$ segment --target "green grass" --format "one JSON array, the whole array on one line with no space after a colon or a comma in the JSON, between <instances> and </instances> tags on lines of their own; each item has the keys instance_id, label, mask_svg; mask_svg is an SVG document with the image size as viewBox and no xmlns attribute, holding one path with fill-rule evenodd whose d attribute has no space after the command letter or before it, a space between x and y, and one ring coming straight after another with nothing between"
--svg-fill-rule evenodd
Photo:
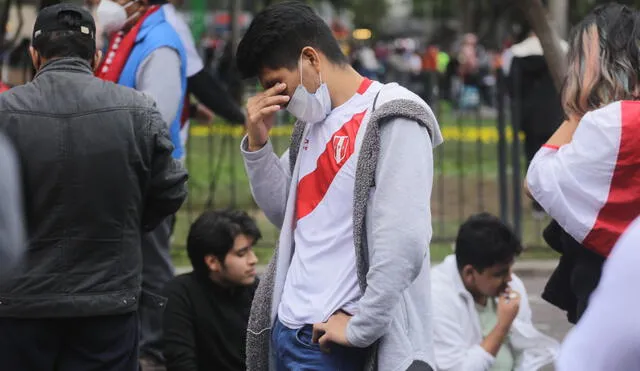
<instances>
[{"instance_id":1,"label":"green grass","mask_svg":"<svg viewBox=\"0 0 640 371\"><path fill-rule=\"evenodd\" d=\"M256 219L264 237L256 246L256 252L262 264L268 262L279 233L257 208L252 198L239 149L240 138L229 135L213 135L206 137L192 137L189 142L187 164L190 175L188 200L178 214L173 243L173 255L176 266L189 265L185 247L189 225L204 209L233 207L249 210ZM460 224L468 215L480 211L487 211L497 215L499 211L497 183L498 167L498 153L496 142L457 141L445 139L445 143L436 149L434 161L435 171L432 199L432 220L434 240L431 246L432 261L439 261L451 252L452 241ZM547 221L537 221L530 217L529 201L523 199L523 243L528 247L523 254L524 259L545 259L556 258L557 254L542 242L541 233ZM443 130L454 127L461 132L496 126L495 120L478 120L474 117L464 117L458 120L445 105L438 119ZM289 143L288 137L273 137L272 142L277 153L284 153ZM524 159L520 169L525 170ZM508 168L510 182L512 176ZM510 202L513 195L508 195Z\"/></svg>"}]
</instances>

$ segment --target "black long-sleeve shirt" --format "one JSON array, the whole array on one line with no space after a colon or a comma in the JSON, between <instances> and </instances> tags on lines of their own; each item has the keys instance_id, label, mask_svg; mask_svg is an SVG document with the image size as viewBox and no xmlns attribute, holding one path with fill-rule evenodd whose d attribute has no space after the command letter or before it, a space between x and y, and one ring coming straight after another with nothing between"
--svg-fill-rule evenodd
<instances>
[{"instance_id":1,"label":"black long-sleeve shirt","mask_svg":"<svg viewBox=\"0 0 640 371\"><path fill-rule=\"evenodd\" d=\"M245 370L245 352L246 330L251 304L257 283L250 287L235 288L231 289L219 286L207 277L201 277L192 272L177 277L165 287L165 296L169 299L164 314L164 325L163 340L167 371L232 371Z\"/></svg>"}]
</instances>

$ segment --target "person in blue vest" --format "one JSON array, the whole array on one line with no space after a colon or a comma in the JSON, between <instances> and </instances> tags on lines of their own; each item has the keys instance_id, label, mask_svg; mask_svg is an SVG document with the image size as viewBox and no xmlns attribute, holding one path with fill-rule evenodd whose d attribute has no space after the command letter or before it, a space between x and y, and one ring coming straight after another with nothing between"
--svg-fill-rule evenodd
<instances>
[{"instance_id":1,"label":"person in blue vest","mask_svg":"<svg viewBox=\"0 0 640 371\"><path fill-rule=\"evenodd\" d=\"M167 20L161 8L167 2L160 0L102 0L98 6L97 17L109 39L108 47L103 60L96 72L98 77L144 92L153 98L166 124L175 148L172 156L177 159L183 159L184 150L180 137L180 119L187 89L186 54L179 36ZM160 295L166 283L173 278L174 272L169 251L173 217L168 217L163 223L142 238L142 251L143 261L142 284L143 293L139 310L140 324L140 351L141 365L148 361L162 363L162 352L160 345L162 326L162 313L165 300Z\"/></svg>"}]
</instances>

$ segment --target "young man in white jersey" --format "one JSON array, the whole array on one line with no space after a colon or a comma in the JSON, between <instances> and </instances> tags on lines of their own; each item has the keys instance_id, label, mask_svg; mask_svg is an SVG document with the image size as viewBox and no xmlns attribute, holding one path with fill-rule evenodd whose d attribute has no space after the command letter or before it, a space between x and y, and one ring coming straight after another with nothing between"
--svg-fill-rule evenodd
<instances>
[{"instance_id":1,"label":"young man in white jersey","mask_svg":"<svg viewBox=\"0 0 640 371\"><path fill-rule=\"evenodd\" d=\"M364 78L351 68L327 25L303 2L284 2L270 6L256 16L238 47L237 60L239 70L246 77L257 76L266 91L247 101L247 133L241 147L255 200L272 223L281 228L278 250L256 292L247 333L247 370L431 370L435 363L432 334L429 274L429 244L431 236L430 201L433 173L433 148L442 141L437 122L427 104L406 89L395 84L384 85ZM290 148L280 160L274 152L268 137L276 112L285 108L297 118Z\"/></svg>"}]
</instances>

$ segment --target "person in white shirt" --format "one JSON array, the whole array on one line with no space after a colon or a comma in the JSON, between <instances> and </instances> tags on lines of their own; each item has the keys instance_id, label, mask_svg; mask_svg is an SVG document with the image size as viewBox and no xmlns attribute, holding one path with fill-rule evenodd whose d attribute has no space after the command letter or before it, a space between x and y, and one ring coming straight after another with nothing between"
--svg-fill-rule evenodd
<instances>
[{"instance_id":1,"label":"person in white shirt","mask_svg":"<svg viewBox=\"0 0 640 371\"><path fill-rule=\"evenodd\" d=\"M433 269L432 286L434 308L434 337L437 368L441 371L528 371L540 369L554 360L559 346L557 342L537 331L532 324L532 315L524 283L511 271L513 263L522 250L522 246L516 235L498 218L486 212L470 217L460 228L456 239L455 252Z\"/></svg>"},{"instance_id":2,"label":"person in white shirt","mask_svg":"<svg viewBox=\"0 0 640 371\"><path fill-rule=\"evenodd\" d=\"M591 297L589 306L580 321L564 340L556 366L556 371L602 371L621 371L640 370L640 321L638 317L638 308L640 308L640 296L637 290L629 287L640 281L640 250L637 245L640 240L640 218L636 218L617 242L609 258L604 265L602 277L597 288Z\"/></svg>"}]
</instances>

